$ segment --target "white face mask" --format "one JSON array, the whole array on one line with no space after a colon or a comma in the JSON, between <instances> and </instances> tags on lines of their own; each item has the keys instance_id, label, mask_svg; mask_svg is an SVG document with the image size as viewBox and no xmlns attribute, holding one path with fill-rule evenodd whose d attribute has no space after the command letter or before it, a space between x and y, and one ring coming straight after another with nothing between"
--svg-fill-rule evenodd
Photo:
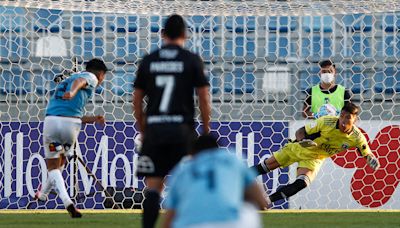
<instances>
[{"instance_id":1,"label":"white face mask","mask_svg":"<svg viewBox=\"0 0 400 228\"><path fill-rule=\"evenodd\" d=\"M329 84L333 82L334 81L334 77L335 78L333 73L322 73L321 76L321 81L327 84Z\"/></svg>"}]
</instances>

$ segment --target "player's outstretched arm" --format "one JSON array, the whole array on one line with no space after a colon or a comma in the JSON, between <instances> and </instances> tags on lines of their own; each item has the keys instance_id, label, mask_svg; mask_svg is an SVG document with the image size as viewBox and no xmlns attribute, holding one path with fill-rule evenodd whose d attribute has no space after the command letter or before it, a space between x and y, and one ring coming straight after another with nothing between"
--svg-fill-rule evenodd
<instances>
[{"instance_id":1,"label":"player's outstretched arm","mask_svg":"<svg viewBox=\"0 0 400 228\"><path fill-rule=\"evenodd\" d=\"M77 78L79 79L74 80L72 85L69 91L65 92L63 96L63 99L68 100L72 99L77 93L79 90L85 87L86 87L87 83L86 79L82 78Z\"/></svg>"},{"instance_id":2,"label":"player's outstretched arm","mask_svg":"<svg viewBox=\"0 0 400 228\"><path fill-rule=\"evenodd\" d=\"M365 157L367 161L367 163L373 170L377 170L380 166L379 161L375 156L374 154L370 153L371 154L367 154Z\"/></svg>"},{"instance_id":3,"label":"player's outstretched arm","mask_svg":"<svg viewBox=\"0 0 400 228\"><path fill-rule=\"evenodd\" d=\"M209 91L209 86L205 86L197 88L197 92L199 99L199 108L201 113L201 117L203 122L203 128L204 134L208 134L210 131L210 125L209 127L211 112L210 98Z\"/></svg>"},{"instance_id":4,"label":"player's outstretched arm","mask_svg":"<svg viewBox=\"0 0 400 228\"><path fill-rule=\"evenodd\" d=\"M104 116L98 115L96 116L83 116L81 119L83 124L90 123L96 123L104 125L105 124L105 120Z\"/></svg>"}]
</instances>

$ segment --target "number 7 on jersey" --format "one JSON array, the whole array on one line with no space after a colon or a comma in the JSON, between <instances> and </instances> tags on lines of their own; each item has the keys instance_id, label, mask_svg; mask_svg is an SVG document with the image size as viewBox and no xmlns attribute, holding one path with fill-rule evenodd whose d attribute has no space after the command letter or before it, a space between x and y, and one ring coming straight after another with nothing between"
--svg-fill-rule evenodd
<instances>
[{"instance_id":1,"label":"number 7 on jersey","mask_svg":"<svg viewBox=\"0 0 400 228\"><path fill-rule=\"evenodd\" d=\"M175 80L174 76L168 75L160 75L156 76L156 86L159 87L163 88L163 93L161 99L160 105L159 106L159 110L161 113L165 113L169 111L168 110L172 94L172 92L175 86Z\"/></svg>"}]
</instances>

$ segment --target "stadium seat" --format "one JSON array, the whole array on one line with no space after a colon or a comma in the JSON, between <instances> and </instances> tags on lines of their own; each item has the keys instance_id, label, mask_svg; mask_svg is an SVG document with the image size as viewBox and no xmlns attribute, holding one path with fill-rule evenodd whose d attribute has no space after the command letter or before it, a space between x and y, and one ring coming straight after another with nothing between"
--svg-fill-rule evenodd
<instances>
[{"instance_id":1,"label":"stadium seat","mask_svg":"<svg viewBox=\"0 0 400 228\"><path fill-rule=\"evenodd\" d=\"M370 44L367 37L363 37L359 34L356 34L352 36L352 46L350 56L354 57L359 56L371 57L372 56L372 52Z\"/></svg>"},{"instance_id":2,"label":"stadium seat","mask_svg":"<svg viewBox=\"0 0 400 228\"><path fill-rule=\"evenodd\" d=\"M351 15L347 15L343 16L342 21L343 25L346 27L346 31L351 32L359 31L364 32L369 32L372 30L373 22L373 16L369 15L359 14L355 14Z\"/></svg>"},{"instance_id":3,"label":"stadium seat","mask_svg":"<svg viewBox=\"0 0 400 228\"><path fill-rule=\"evenodd\" d=\"M399 30L400 28L400 14L396 15L391 14L389 15L384 15L383 17L383 21L381 27L385 32L395 32Z\"/></svg>"},{"instance_id":4,"label":"stadium seat","mask_svg":"<svg viewBox=\"0 0 400 228\"><path fill-rule=\"evenodd\" d=\"M234 92L235 94L239 94L252 93L254 90L255 84L255 77L253 73L251 72L246 72L241 68L237 68L231 73L229 73L225 74L224 81L224 91L228 93Z\"/></svg>"},{"instance_id":5,"label":"stadium seat","mask_svg":"<svg viewBox=\"0 0 400 228\"><path fill-rule=\"evenodd\" d=\"M85 59L83 60L88 60L94 58L94 57L101 58L105 54L105 50L103 40L103 38L96 38L89 36L87 36L83 38L82 37L78 37L74 39L75 43L74 42L73 52L75 56L81 56Z\"/></svg>"},{"instance_id":6,"label":"stadium seat","mask_svg":"<svg viewBox=\"0 0 400 228\"><path fill-rule=\"evenodd\" d=\"M136 32L138 28L138 17L136 16L128 16L126 17L117 17L113 18L112 22L110 23L110 27L111 31L119 33L134 32Z\"/></svg>"},{"instance_id":7,"label":"stadium seat","mask_svg":"<svg viewBox=\"0 0 400 228\"><path fill-rule=\"evenodd\" d=\"M150 19L150 31L153 33L158 33L161 29L165 22L167 18L168 17L156 16L151 16Z\"/></svg>"},{"instance_id":8,"label":"stadium seat","mask_svg":"<svg viewBox=\"0 0 400 228\"><path fill-rule=\"evenodd\" d=\"M138 47L137 38L134 36L129 36L128 38L124 37L118 37L115 39L114 46L115 44L114 54L118 61L117 62L119 63L132 62L136 60L138 55Z\"/></svg>"},{"instance_id":9,"label":"stadium seat","mask_svg":"<svg viewBox=\"0 0 400 228\"><path fill-rule=\"evenodd\" d=\"M11 70L3 70L1 74L1 81L0 90L2 94L8 94L23 95L27 93L32 91L32 77L30 72L28 71L22 70L21 68L17 67L12 67Z\"/></svg>"},{"instance_id":10,"label":"stadium seat","mask_svg":"<svg viewBox=\"0 0 400 228\"><path fill-rule=\"evenodd\" d=\"M219 28L217 23L218 21L218 17L204 16L193 16L189 18L188 23L189 28L194 32L199 33L209 33L212 31L216 32Z\"/></svg>"},{"instance_id":11,"label":"stadium seat","mask_svg":"<svg viewBox=\"0 0 400 228\"><path fill-rule=\"evenodd\" d=\"M385 69L376 73L374 79L375 83L374 84L374 88L375 92L380 93L391 94L400 92L400 72L398 68L393 67L389 67Z\"/></svg>"},{"instance_id":12,"label":"stadium seat","mask_svg":"<svg viewBox=\"0 0 400 228\"><path fill-rule=\"evenodd\" d=\"M370 81L367 76L363 73L363 69L359 66L355 66L350 69L352 70L345 70L344 74L347 81L346 86L351 89L352 93L355 94L361 94L367 92L370 88Z\"/></svg>"},{"instance_id":13,"label":"stadium seat","mask_svg":"<svg viewBox=\"0 0 400 228\"><path fill-rule=\"evenodd\" d=\"M72 17L73 29L73 31L78 33L87 32L99 32L103 31L104 24L104 20L101 16L97 16L84 14L77 14Z\"/></svg>"},{"instance_id":14,"label":"stadium seat","mask_svg":"<svg viewBox=\"0 0 400 228\"><path fill-rule=\"evenodd\" d=\"M0 6L0 32L3 33L14 32L18 33L24 31L26 23L26 12L24 8L16 7L12 7Z\"/></svg>"},{"instance_id":15,"label":"stadium seat","mask_svg":"<svg viewBox=\"0 0 400 228\"><path fill-rule=\"evenodd\" d=\"M113 87L112 88L112 92L116 95L121 96L131 94L133 93L133 83L135 79L135 73L130 71L125 71L121 69L117 71L113 72L113 77L111 81Z\"/></svg>"},{"instance_id":16,"label":"stadium seat","mask_svg":"<svg viewBox=\"0 0 400 228\"><path fill-rule=\"evenodd\" d=\"M54 81L54 77L58 74L62 74L61 70L57 69L53 69L51 70L42 70L34 72L34 77L33 81L35 85L36 89L36 93L40 95L46 95L47 92L53 93L57 85Z\"/></svg>"},{"instance_id":17,"label":"stadium seat","mask_svg":"<svg viewBox=\"0 0 400 228\"><path fill-rule=\"evenodd\" d=\"M29 44L28 40L24 37L20 36L4 36L0 38L0 62L5 63L13 62L14 63L21 63L27 61L28 57L29 57L30 51L28 46Z\"/></svg>"},{"instance_id":18,"label":"stadium seat","mask_svg":"<svg viewBox=\"0 0 400 228\"><path fill-rule=\"evenodd\" d=\"M295 53L294 44L290 42L290 39L283 34L279 34L279 36L276 34L272 34L272 32L269 36L268 40L267 51L267 56L274 59L277 58L285 58L290 56L295 55Z\"/></svg>"},{"instance_id":19,"label":"stadium seat","mask_svg":"<svg viewBox=\"0 0 400 228\"><path fill-rule=\"evenodd\" d=\"M201 43L199 46L201 47L196 49L200 51L199 52L198 54L202 56L203 60L210 61L213 57L218 56L220 51L218 46L216 44L215 40L210 37L206 34L198 38Z\"/></svg>"},{"instance_id":20,"label":"stadium seat","mask_svg":"<svg viewBox=\"0 0 400 228\"><path fill-rule=\"evenodd\" d=\"M305 70L300 71L299 80L300 86L300 90L304 93L311 87L320 83L320 79L319 74L320 68L318 67L312 67Z\"/></svg>"},{"instance_id":21,"label":"stadium seat","mask_svg":"<svg viewBox=\"0 0 400 228\"><path fill-rule=\"evenodd\" d=\"M221 78L222 72L210 71L208 79L209 79L210 87L210 89L213 95L220 93L221 89Z\"/></svg>"},{"instance_id":22,"label":"stadium seat","mask_svg":"<svg viewBox=\"0 0 400 228\"><path fill-rule=\"evenodd\" d=\"M269 17L269 21L267 26L269 31L273 32L277 32L286 33L290 31L294 31L296 29L297 23L295 17L291 17L281 16L280 17L272 16L273 17Z\"/></svg>"},{"instance_id":23,"label":"stadium seat","mask_svg":"<svg viewBox=\"0 0 400 228\"><path fill-rule=\"evenodd\" d=\"M387 35L384 41L384 53L385 57L400 57L400 35L396 36L396 34L387 33Z\"/></svg>"},{"instance_id":24,"label":"stadium seat","mask_svg":"<svg viewBox=\"0 0 400 228\"><path fill-rule=\"evenodd\" d=\"M304 31L308 33L313 32L320 32L329 33L333 31L334 23L333 25L333 20L332 16L322 16L324 17L319 16L315 16L313 17L309 16L305 16L303 20L303 25Z\"/></svg>"},{"instance_id":25,"label":"stadium seat","mask_svg":"<svg viewBox=\"0 0 400 228\"><path fill-rule=\"evenodd\" d=\"M247 17L243 16L231 17L232 16L228 17L227 18L225 25L226 29L230 32L241 33L245 33L254 32L256 28L256 18L252 16Z\"/></svg>"},{"instance_id":26,"label":"stadium seat","mask_svg":"<svg viewBox=\"0 0 400 228\"><path fill-rule=\"evenodd\" d=\"M238 36L233 39L226 40L225 43L225 51L224 55L225 59L232 59L235 61L251 61L255 59L255 42L253 38L250 38L242 36Z\"/></svg>"},{"instance_id":27,"label":"stadium seat","mask_svg":"<svg viewBox=\"0 0 400 228\"><path fill-rule=\"evenodd\" d=\"M306 58L310 57L315 58L317 62L318 61L322 58L326 59L327 58L331 57L333 53L332 48L332 40L329 38L321 37L320 34L313 34L312 38L303 38L302 40L301 57Z\"/></svg>"},{"instance_id":28,"label":"stadium seat","mask_svg":"<svg viewBox=\"0 0 400 228\"><path fill-rule=\"evenodd\" d=\"M64 27L62 23L62 18L61 18L63 11L59 10L47 9L39 9L35 11L37 12L33 12L34 17L34 21L33 30L36 32L46 32L57 33Z\"/></svg>"}]
</instances>

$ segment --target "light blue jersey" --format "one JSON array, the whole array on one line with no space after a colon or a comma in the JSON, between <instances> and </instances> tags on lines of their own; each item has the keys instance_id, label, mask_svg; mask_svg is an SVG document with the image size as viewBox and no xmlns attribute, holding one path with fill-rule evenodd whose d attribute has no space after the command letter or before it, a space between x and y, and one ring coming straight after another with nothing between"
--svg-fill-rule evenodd
<instances>
[{"instance_id":1,"label":"light blue jersey","mask_svg":"<svg viewBox=\"0 0 400 228\"><path fill-rule=\"evenodd\" d=\"M181 228L197 224L203 223L224 222L235 221L239 219L240 210L243 204L244 192L245 188L255 181L256 174L251 171L240 161L232 154L223 149L212 149L216 151L204 151L194 157L193 159L179 165L176 168L172 173L168 183L169 188L164 207L167 209L175 210L176 214L173 224L173 228Z\"/></svg>"},{"instance_id":2,"label":"light blue jersey","mask_svg":"<svg viewBox=\"0 0 400 228\"><path fill-rule=\"evenodd\" d=\"M46 116L59 116L78 117L82 117L84 113L84 108L89 99L93 96L96 87L98 83L98 79L93 73L87 72L79 72L72 75L57 85L56 90L51 98L46 111ZM75 96L70 100L66 100L62 99L64 93L70 90L74 81L79 78L84 78L87 82L87 86L84 88L79 90Z\"/></svg>"}]
</instances>

